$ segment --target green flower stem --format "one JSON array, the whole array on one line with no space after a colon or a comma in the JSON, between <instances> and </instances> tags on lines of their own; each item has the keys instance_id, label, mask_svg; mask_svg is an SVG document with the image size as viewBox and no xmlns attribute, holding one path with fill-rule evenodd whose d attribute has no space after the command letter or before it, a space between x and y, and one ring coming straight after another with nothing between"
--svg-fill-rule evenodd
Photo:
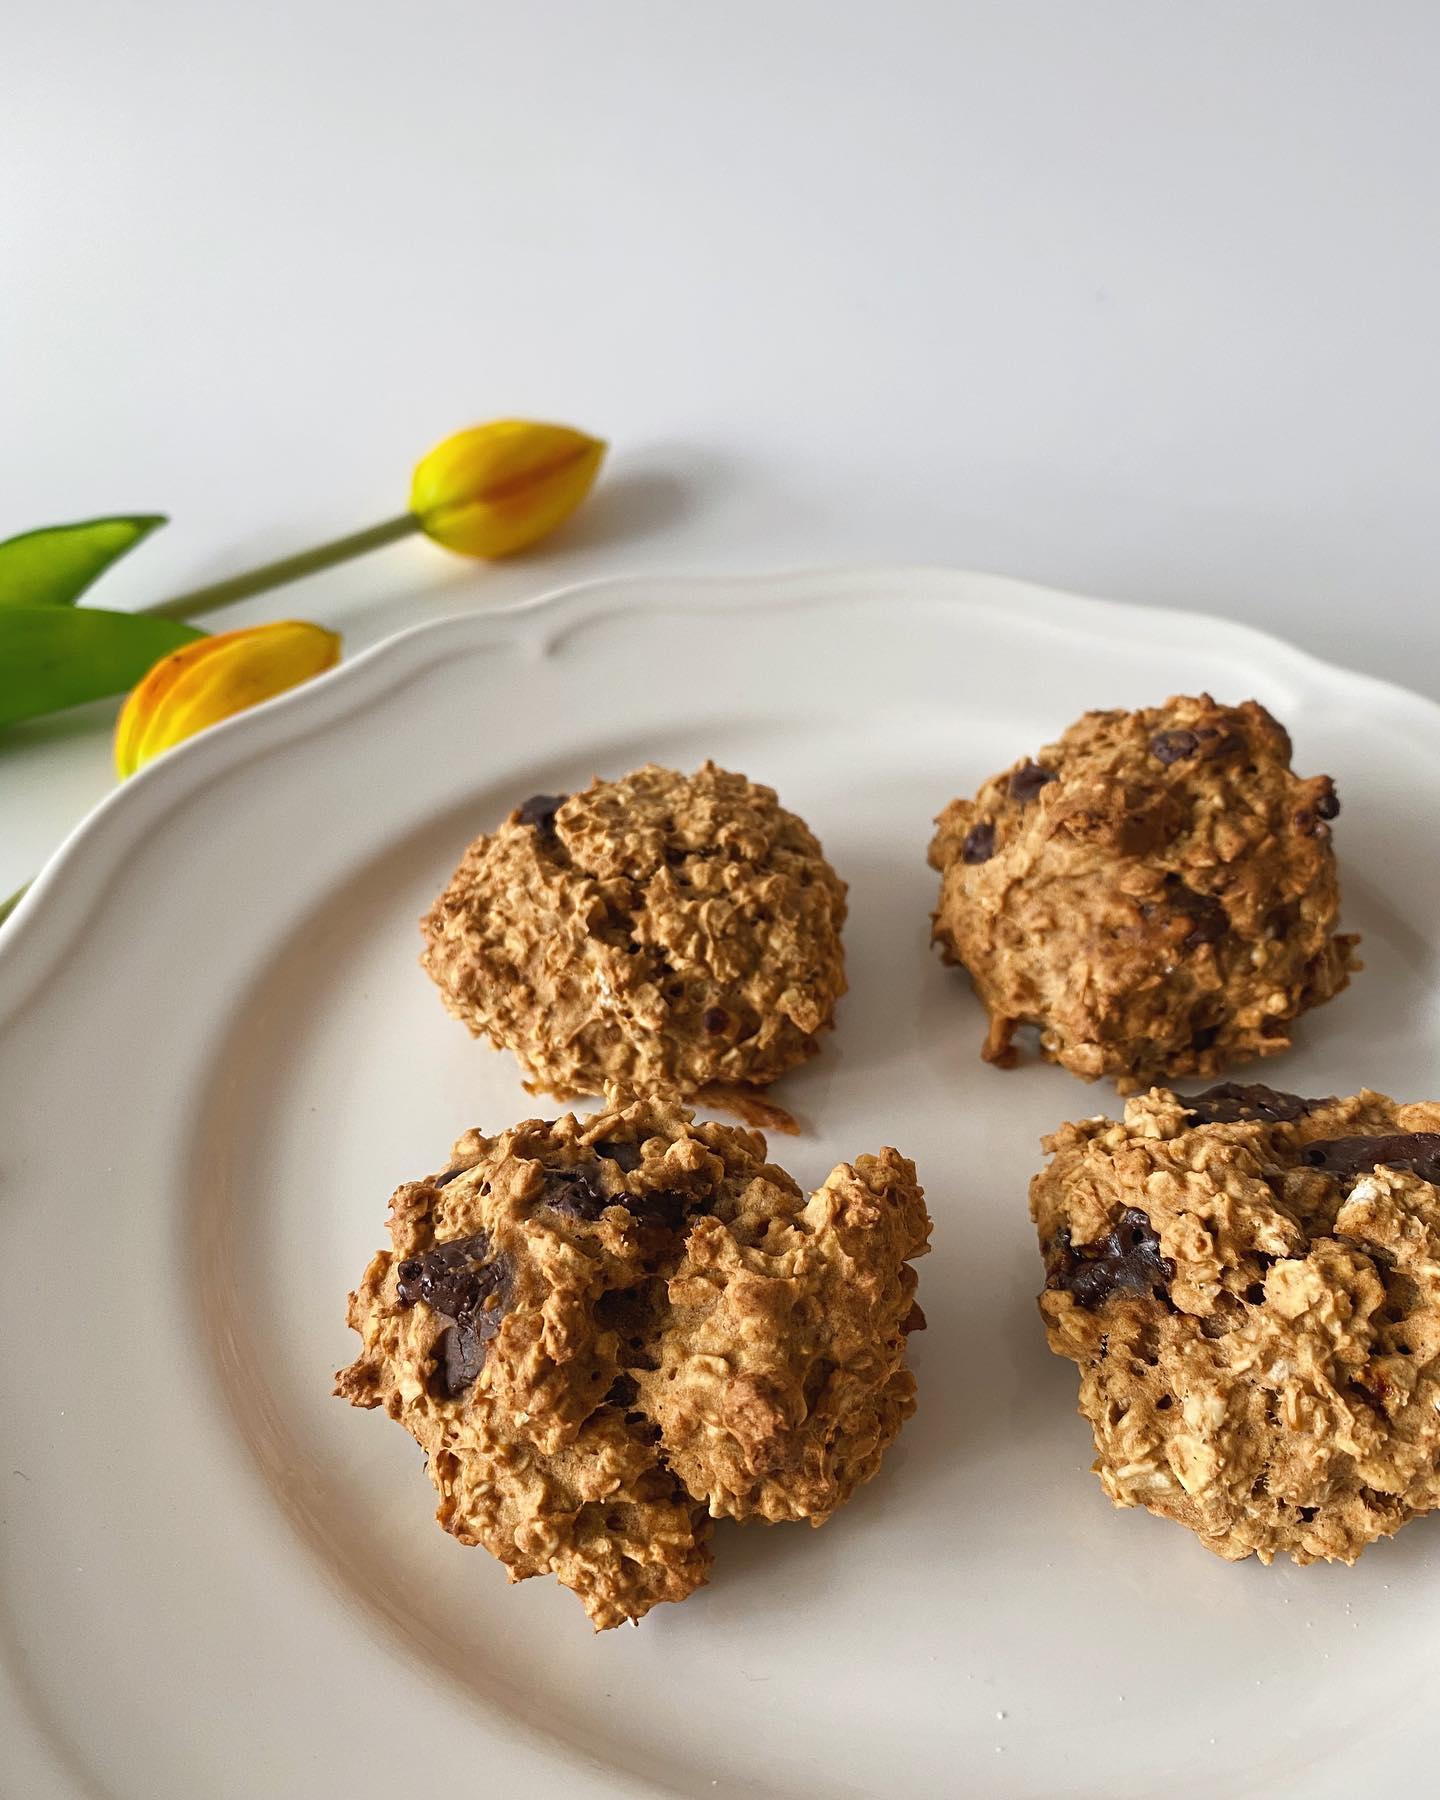
<instances>
[{"instance_id":1,"label":"green flower stem","mask_svg":"<svg viewBox=\"0 0 1440 1800\"><path fill-rule=\"evenodd\" d=\"M135 610L181 621L226 606L322 571L347 560L398 541L422 529L420 518L408 511L399 516L300 553L265 564L249 572ZM0 903L0 925L11 915L31 885L27 883Z\"/></svg>"},{"instance_id":2,"label":"green flower stem","mask_svg":"<svg viewBox=\"0 0 1440 1800\"><path fill-rule=\"evenodd\" d=\"M265 564L249 572L137 609L154 615L186 620L319 572L364 553L389 545L422 529L418 516L408 511L392 519L288 557Z\"/></svg>"}]
</instances>

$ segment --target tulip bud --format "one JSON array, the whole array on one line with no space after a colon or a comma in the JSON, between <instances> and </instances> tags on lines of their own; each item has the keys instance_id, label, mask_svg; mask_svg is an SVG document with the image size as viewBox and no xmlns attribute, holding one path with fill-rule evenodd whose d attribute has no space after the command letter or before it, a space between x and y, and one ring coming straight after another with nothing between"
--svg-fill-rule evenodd
<instances>
[{"instance_id":1,"label":"tulip bud","mask_svg":"<svg viewBox=\"0 0 1440 1800\"><path fill-rule=\"evenodd\" d=\"M455 434L432 449L415 468L409 506L428 537L455 552L483 558L500 558L530 545L560 524L581 502L594 480L607 447L602 441L566 427L504 419Z\"/></svg>"},{"instance_id":2,"label":"tulip bud","mask_svg":"<svg viewBox=\"0 0 1440 1800\"><path fill-rule=\"evenodd\" d=\"M178 649L158 662L128 696L117 722L114 747L116 765L122 780L161 752L232 715L292 688L333 666L340 657L340 638L319 626L299 621L283 621L201 638Z\"/></svg>"}]
</instances>

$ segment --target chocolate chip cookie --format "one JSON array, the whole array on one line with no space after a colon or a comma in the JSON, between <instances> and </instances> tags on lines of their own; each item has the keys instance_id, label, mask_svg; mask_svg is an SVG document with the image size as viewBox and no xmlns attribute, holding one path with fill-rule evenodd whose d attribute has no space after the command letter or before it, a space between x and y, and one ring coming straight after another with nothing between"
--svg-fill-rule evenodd
<instances>
[{"instance_id":1,"label":"chocolate chip cookie","mask_svg":"<svg viewBox=\"0 0 1440 1800\"><path fill-rule=\"evenodd\" d=\"M985 783L974 801L955 799L940 815L929 858L943 879L932 932L947 961L965 965L990 1018L983 1056L1006 1067L1016 1059L1012 1039L1021 1024L1038 1026L1040 1054L1087 1078L1111 1075L1125 1092L1162 1078L1218 1075L1227 1064L1288 1049L1294 1019L1347 985L1356 938L1336 934L1339 894L1330 825L1340 808L1330 777L1296 777L1288 733L1258 702L1228 708L1201 694L1148 710L1089 712L1052 744Z\"/></svg>"},{"instance_id":2,"label":"chocolate chip cookie","mask_svg":"<svg viewBox=\"0 0 1440 1800\"><path fill-rule=\"evenodd\" d=\"M694 1096L713 1084L761 1087L811 1056L846 987L841 939L847 893L806 824L779 805L775 792L707 762L691 777L652 765L570 796L538 794L524 801L494 833L477 838L423 922L424 962L449 1010L476 1034L516 1053L530 1089L566 1097L601 1093L609 1080L635 1091Z\"/></svg>"},{"instance_id":3,"label":"chocolate chip cookie","mask_svg":"<svg viewBox=\"0 0 1440 1800\"><path fill-rule=\"evenodd\" d=\"M1080 1410L1093 1426L1101 1486L1118 1507L1140 1506L1184 1524L1226 1559L1354 1560L1364 1548L1440 1502L1440 1102L1404 1105L1369 1090L1347 1098L1308 1099L1263 1087L1225 1084L1190 1099L1160 1088L1127 1103L1123 1123L1101 1118L1066 1124L1045 1144L1053 1159L1030 1187L1047 1277L1040 1304L1051 1349L1080 1366Z\"/></svg>"},{"instance_id":4,"label":"chocolate chip cookie","mask_svg":"<svg viewBox=\"0 0 1440 1800\"><path fill-rule=\"evenodd\" d=\"M375 1255L350 1303L349 1320L364 1342L357 1361L337 1376L337 1393L361 1407L382 1407L419 1441L440 1500L438 1521L464 1543L484 1545L518 1579L549 1572L577 1593L598 1629L639 1618L659 1601L683 1599L707 1579L712 1518L824 1521L869 1477L915 1404L915 1382L905 1363L907 1333L922 1326L910 1261L928 1249L929 1221L912 1165L891 1149L839 1166L809 1199L785 1172L766 1161L765 1138L749 1130L698 1121L676 1101L622 1101L612 1094L607 1110L588 1119L529 1120L493 1138L467 1133L440 1174L402 1186L391 1199L391 1249Z\"/></svg>"}]
</instances>

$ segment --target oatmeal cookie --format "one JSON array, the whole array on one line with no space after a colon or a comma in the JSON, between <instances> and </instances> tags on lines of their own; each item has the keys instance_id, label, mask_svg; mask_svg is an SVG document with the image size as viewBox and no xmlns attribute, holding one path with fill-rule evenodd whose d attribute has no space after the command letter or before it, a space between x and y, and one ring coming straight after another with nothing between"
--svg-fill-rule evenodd
<instances>
[{"instance_id":1,"label":"oatmeal cookie","mask_svg":"<svg viewBox=\"0 0 1440 1800\"><path fill-rule=\"evenodd\" d=\"M1346 1098L1306 1099L1260 1086L1226 1084L1189 1099L1160 1088L1127 1103L1123 1124L1102 1117L1065 1125L1045 1144L1053 1159L1032 1183L1031 1202L1047 1270L1041 1308L1051 1349L1080 1367L1080 1410L1093 1426L1101 1484L1116 1506L1141 1506L1190 1527L1207 1547L1226 1558L1354 1561L1364 1547L1440 1502L1440 1103L1399 1104L1371 1090Z\"/></svg>"},{"instance_id":2,"label":"oatmeal cookie","mask_svg":"<svg viewBox=\"0 0 1440 1800\"><path fill-rule=\"evenodd\" d=\"M1226 708L1203 694L1147 710L1090 712L1038 755L987 781L974 801L954 800L940 815L929 858L943 879L932 932L947 961L964 964L990 1017L984 1057L1007 1067L1015 1060L1012 1037L1020 1024L1038 1025L1041 1056L1087 1078L1114 1076L1123 1092L1178 1075L1215 1076L1229 1063L1288 1049L1294 1018L1346 986L1356 938L1335 935L1340 901L1330 827L1340 808L1330 777L1298 778L1290 768L1292 745L1283 727L1256 701Z\"/></svg>"},{"instance_id":3,"label":"oatmeal cookie","mask_svg":"<svg viewBox=\"0 0 1440 1800\"><path fill-rule=\"evenodd\" d=\"M375 1255L350 1303L349 1321L362 1337L360 1358L337 1376L337 1392L360 1407L382 1406L419 1441L440 1498L439 1521L464 1542L486 1546L519 1579L550 1571L578 1594L598 1629L640 1617L660 1600L681 1600L707 1579L711 1517L823 1520L878 1468L882 1453L914 1406L914 1382L903 1362L908 1332L922 1325L908 1260L927 1249L929 1222L912 1166L891 1150L837 1168L809 1201L751 1130L697 1121L675 1101L624 1101L612 1091L606 1112L586 1119L529 1120L494 1138L466 1133L443 1173L400 1187L391 1201L391 1249Z\"/></svg>"},{"instance_id":4,"label":"oatmeal cookie","mask_svg":"<svg viewBox=\"0 0 1440 1800\"><path fill-rule=\"evenodd\" d=\"M812 1055L846 985L841 940L847 893L806 824L780 806L773 791L707 762L691 777L652 765L568 797L537 795L521 804L494 833L476 839L425 919L423 961L449 1010L475 1033L517 1054L530 1089L568 1097L602 1092L608 1081L635 1091L692 1096L713 1085L763 1086Z\"/></svg>"}]
</instances>

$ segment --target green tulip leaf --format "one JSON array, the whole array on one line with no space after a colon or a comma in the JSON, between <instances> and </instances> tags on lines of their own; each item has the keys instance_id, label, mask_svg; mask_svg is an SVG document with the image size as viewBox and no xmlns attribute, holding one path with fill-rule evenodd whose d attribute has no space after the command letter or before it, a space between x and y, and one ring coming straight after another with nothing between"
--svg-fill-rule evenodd
<instances>
[{"instance_id":1,"label":"green tulip leaf","mask_svg":"<svg viewBox=\"0 0 1440 1800\"><path fill-rule=\"evenodd\" d=\"M134 686L164 655L206 634L182 622L152 615L59 606L0 606L0 727L124 691Z\"/></svg>"},{"instance_id":2,"label":"green tulip leaf","mask_svg":"<svg viewBox=\"0 0 1440 1800\"><path fill-rule=\"evenodd\" d=\"M109 517L37 529L0 542L0 607L70 607L111 564L166 521L162 514Z\"/></svg>"},{"instance_id":3,"label":"green tulip leaf","mask_svg":"<svg viewBox=\"0 0 1440 1800\"><path fill-rule=\"evenodd\" d=\"M31 884L27 882L5 900L0 902L0 924L4 923L17 907L28 891Z\"/></svg>"}]
</instances>

